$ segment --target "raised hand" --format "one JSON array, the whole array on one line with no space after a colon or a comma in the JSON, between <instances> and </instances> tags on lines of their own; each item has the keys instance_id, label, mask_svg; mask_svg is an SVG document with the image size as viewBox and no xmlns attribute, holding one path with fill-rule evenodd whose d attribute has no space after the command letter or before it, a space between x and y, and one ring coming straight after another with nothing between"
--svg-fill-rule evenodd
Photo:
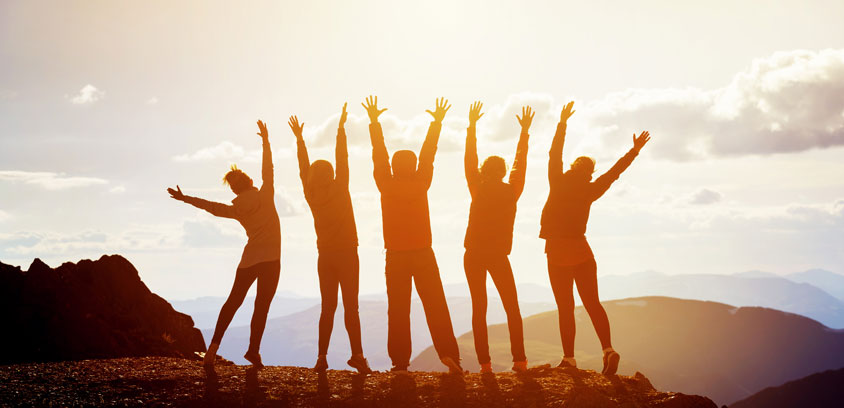
<instances>
[{"instance_id":1,"label":"raised hand","mask_svg":"<svg viewBox=\"0 0 844 408\"><path fill-rule=\"evenodd\" d=\"M177 188L175 190L171 188L166 189L171 196L171 198L181 201L183 201L185 196L184 195L181 191L179 186L177 184Z\"/></svg>"},{"instance_id":2,"label":"raised hand","mask_svg":"<svg viewBox=\"0 0 844 408\"><path fill-rule=\"evenodd\" d=\"M347 113L346 109L347 107L347 103L344 103L339 121L338 128L343 128L347 118Z\"/></svg>"},{"instance_id":3,"label":"raised hand","mask_svg":"<svg viewBox=\"0 0 844 408\"><path fill-rule=\"evenodd\" d=\"M366 100L366 104L362 103L361 104L367 112L370 119L371 123L378 123L378 118L383 112L387 110L386 108L379 110L377 106L377 96L370 95Z\"/></svg>"},{"instance_id":4,"label":"raised hand","mask_svg":"<svg viewBox=\"0 0 844 408\"><path fill-rule=\"evenodd\" d=\"M300 124L298 120L297 116L293 115L295 116L290 116L289 119L288 123L295 136L298 138L302 138L303 129L304 125L304 121Z\"/></svg>"},{"instance_id":5,"label":"raised hand","mask_svg":"<svg viewBox=\"0 0 844 408\"><path fill-rule=\"evenodd\" d=\"M479 100L470 105L469 120L469 126L474 127L477 121L485 114L480 112L483 105Z\"/></svg>"},{"instance_id":6,"label":"raised hand","mask_svg":"<svg viewBox=\"0 0 844 408\"><path fill-rule=\"evenodd\" d=\"M573 108L574 101L570 101L567 105L565 105L561 112L560 117L560 122L562 123L566 123L568 119L572 116L575 111L575 110L571 109Z\"/></svg>"},{"instance_id":7,"label":"raised hand","mask_svg":"<svg viewBox=\"0 0 844 408\"><path fill-rule=\"evenodd\" d=\"M448 104L448 100L444 99L444 97L442 97L438 99L437 98L435 111L433 112L430 110L426 110L426 112L433 116L435 122L441 123L446 113L450 109L451 105Z\"/></svg>"},{"instance_id":8,"label":"raised hand","mask_svg":"<svg viewBox=\"0 0 844 408\"><path fill-rule=\"evenodd\" d=\"M522 129L522 133L527 133L532 123L535 113L530 106L526 106L522 108L522 115L521 119L517 114L516 117Z\"/></svg>"},{"instance_id":9,"label":"raised hand","mask_svg":"<svg viewBox=\"0 0 844 408\"><path fill-rule=\"evenodd\" d=\"M644 131L637 137L635 133L633 135L633 144L635 149L640 150L650 139L649 133L648 131Z\"/></svg>"},{"instance_id":10,"label":"raised hand","mask_svg":"<svg viewBox=\"0 0 844 408\"><path fill-rule=\"evenodd\" d=\"M260 136L263 140L268 138L268 131L265 123L258 119L257 124L259 128L259 132L255 134Z\"/></svg>"}]
</instances>

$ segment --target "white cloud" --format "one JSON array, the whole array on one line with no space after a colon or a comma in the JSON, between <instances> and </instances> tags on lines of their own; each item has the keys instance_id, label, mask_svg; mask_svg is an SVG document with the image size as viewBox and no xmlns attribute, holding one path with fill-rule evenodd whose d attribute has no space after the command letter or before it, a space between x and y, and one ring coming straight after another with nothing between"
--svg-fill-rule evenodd
<instances>
[{"instance_id":1,"label":"white cloud","mask_svg":"<svg viewBox=\"0 0 844 408\"><path fill-rule=\"evenodd\" d=\"M108 181L100 178L88 177L79 177L67 176L63 173L45 172L31 172L10 170L12 171L0 171L0 181L5 181L16 182L35 185L50 190L60 190L97 185L107 184Z\"/></svg>"},{"instance_id":2,"label":"white cloud","mask_svg":"<svg viewBox=\"0 0 844 408\"><path fill-rule=\"evenodd\" d=\"M177 162L211 161L220 159L222 160L237 161L241 160L248 161L255 161L254 157L259 154L251 151L248 156L245 149L241 146L228 141L224 141L214 146L203 148L193 153L174 156L172 159Z\"/></svg>"},{"instance_id":3,"label":"white cloud","mask_svg":"<svg viewBox=\"0 0 844 408\"><path fill-rule=\"evenodd\" d=\"M96 102L105 97L105 92L98 89L94 86L90 84L87 84L75 95L70 98L71 103L78 105L92 104Z\"/></svg>"},{"instance_id":4,"label":"white cloud","mask_svg":"<svg viewBox=\"0 0 844 408\"><path fill-rule=\"evenodd\" d=\"M15 91L7 89L0 89L0 100L10 100L15 99L18 95L19 94Z\"/></svg>"},{"instance_id":5,"label":"white cloud","mask_svg":"<svg viewBox=\"0 0 844 408\"><path fill-rule=\"evenodd\" d=\"M11 215L8 213L2 210L0 210L0 222L3 222L7 220L11 219Z\"/></svg>"},{"instance_id":6,"label":"white cloud","mask_svg":"<svg viewBox=\"0 0 844 408\"><path fill-rule=\"evenodd\" d=\"M713 204L719 202L722 198L722 194L716 191L706 188L702 188L697 191L690 196L688 203L695 205L706 205Z\"/></svg>"},{"instance_id":7,"label":"white cloud","mask_svg":"<svg viewBox=\"0 0 844 408\"><path fill-rule=\"evenodd\" d=\"M126 191L126 187L122 185L118 185L120 186L116 186L110 189L109 192L119 194L117 193L122 193Z\"/></svg>"},{"instance_id":8,"label":"white cloud","mask_svg":"<svg viewBox=\"0 0 844 408\"><path fill-rule=\"evenodd\" d=\"M148 105L154 105L158 104L159 100L157 97L154 96L148 99L147 99L145 103Z\"/></svg>"}]
</instances>

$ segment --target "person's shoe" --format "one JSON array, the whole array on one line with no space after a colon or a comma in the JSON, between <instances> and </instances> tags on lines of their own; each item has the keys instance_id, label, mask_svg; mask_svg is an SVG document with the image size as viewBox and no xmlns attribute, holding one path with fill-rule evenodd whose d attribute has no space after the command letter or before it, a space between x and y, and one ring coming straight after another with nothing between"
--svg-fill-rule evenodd
<instances>
[{"instance_id":1,"label":"person's shoe","mask_svg":"<svg viewBox=\"0 0 844 408\"><path fill-rule=\"evenodd\" d=\"M327 360L325 356L320 356L317 361L313 369L317 372L324 372L328 369L328 365Z\"/></svg>"},{"instance_id":2,"label":"person's shoe","mask_svg":"<svg viewBox=\"0 0 844 408\"><path fill-rule=\"evenodd\" d=\"M366 359L361 356L354 355L346 362L350 367L354 368L361 374L370 374L373 372L370 368Z\"/></svg>"},{"instance_id":3,"label":"person's shoe","mask_svg":"<svg viewBox=\"0 0 844 408\"><path fill-rule=\"evenodd\" d=\"M247 351L247 352L244 356L244 358L248 361L256 368L261 368L265 366L262 363L261 357L259 353L257 352L251 351Z\"/></svg>"},{"instance_id":4,"label":"person's shoe","mask_svg":"<svg viewBox=\"0 0 844 408\"><path fill-rule=\"evenodd\" d=\"M441 359L441 362L449 368L449 373L463 375L464 372L460 364L451 357L445 357Z\"/></svg>"},{"instance_id":5,"label":"person's shoe","mask_svg":"<svg viewBox=\"0 0 844 408\"><path fill-rule=\"evenodd\" d=\"M484 363L480 365L480 373L483 374L490 374L493 372L492 369L491 363Z\"/></svg>"},{"instance_id":6,"label":"person's shoe","mask_svg":"<svg viewBox=\"0 0 844 408\"><path fill-rule=\"evenodd\" d=\"M560 368L577 368L575 359L573 358L566 358L564 357L563 359L557 367Z\"/></svg>"},{"instance_id":7,"label":"person's shoe","mask_svg":"<svg viewBox=\"0 0 844 408\"><path fill-rule=\"evenodd\" d=\"M396 365L398 366L393 366L390 371L395 374L403 375L407 375L409 374L407 365Z\"/></svg>"},{"instance_id":8,"label":"person's shoe","mask_svg":"<svg viewBox=\"0 0 844 408\"><path fill-rule=\"evenodd\" d=\"M603 360L603 365L602 374L610 376L616 374L620 360L620 356L615 350L604 353Z\"/></svg>"},{"instance_id":9,"label":"person's shoe","mask_svg":"<svg viewBox=\"0 0 844 408\"><path fill-rule=\"evenodd\" d=\"M519 373L523 373L527 371L527 361L525 360L526 361L522 361L514 362L514 363L512 367L512 371Z\"/></svg>"}]
</instances>

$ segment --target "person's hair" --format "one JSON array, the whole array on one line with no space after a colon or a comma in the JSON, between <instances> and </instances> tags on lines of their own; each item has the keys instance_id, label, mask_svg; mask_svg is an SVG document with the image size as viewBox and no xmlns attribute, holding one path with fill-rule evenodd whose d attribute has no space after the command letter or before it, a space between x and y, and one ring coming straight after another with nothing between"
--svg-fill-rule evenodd
<instances>
[{"instance_id":1,"label":"person's hair","mask_svg":"<svg viewBox=\"0 0 844 408\"><path fill-rule=\"evenodd\" d=\"M574 161L571 165L571 170L583 173L591 176L594 171L595 165L595 161L593 158L586 156L581 156L574 160Z\"/></svg>"},{"instance_id":2,"label":"person's hair","mask_svg":"<svg viewBox=\"0 0 844 408\"><path fill-rule=\"evenodd\" d=\"M235 194L239 194L253 186L253 182L251 178L241 170L237 168L236 164L232 164L230 169L223 178L223 183L230 186L232 190Z\"/></svg>"},{"instance_id":3,"label":"person's hair","mask_svg":"<svg viewBox=\"0 0 844 408\"><path fill-rule=\"evenodd\" d=\"M503 179L507 172L507 166L505 160L499 156L490 156L484 160L484 161L480 168L481 177L486 180L499 181Z\"/></svg>"}]
</instances>

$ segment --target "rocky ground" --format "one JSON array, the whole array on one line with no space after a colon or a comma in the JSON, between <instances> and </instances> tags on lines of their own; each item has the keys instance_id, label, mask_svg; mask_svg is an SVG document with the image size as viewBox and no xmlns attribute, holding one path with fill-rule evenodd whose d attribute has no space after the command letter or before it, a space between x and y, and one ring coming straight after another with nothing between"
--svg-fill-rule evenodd
<instances>
[{"instance_id":1,"label":"rocky ground","mask_svg":"<svg viewBox=\"0 0 844 408\"><path fill-rule=\"evenodd\" d=\"M81 406L148 406L171 407L213 406L302 407L316 406L337 407L650 407L716 407L713 402L704 397L656 391L644 375L606 377L592 371L537 367L525 374L499 373L494 375L467 374L463 377L441 373L418 372L402 375L383 373L362 376L350 371L331 371L319 376L310 369L299 367L266 367L257 372L245 366L217 364L218 387L211 387L199 362L180 358L146 357L10 365L0 366L0 406L76 407Z\"/></svg>"}]
</instances>

